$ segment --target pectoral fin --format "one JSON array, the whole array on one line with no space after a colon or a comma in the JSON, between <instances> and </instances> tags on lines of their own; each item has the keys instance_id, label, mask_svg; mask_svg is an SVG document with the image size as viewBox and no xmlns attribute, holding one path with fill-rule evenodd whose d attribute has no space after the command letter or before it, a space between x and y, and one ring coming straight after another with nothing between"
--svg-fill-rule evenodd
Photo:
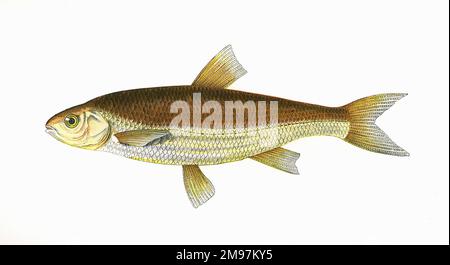
<instances>
[{"instance_id":1,"label":"pectoral fin","mask_svg":"<svg viewBox=\"0 0 450 265\"><path fill-rule=\"evenodd\" d=\"M239 78L247 73L247 72L238 61L235 56L232 49L231 45L228 45L223 49L213 58L210 61L202 70L198 75L192 84L192 85L199 86L206 88L226 88Z\"/></svg>"},{"instance_id":2,"label":"pectoral fin","mask_svg":"<svg viewBox=\"0 0 450 265\"><path fill-rule=\"evenodd\" d=\"M120 143L135 146L143 147L143 146L160 144L172 138L172 136L169 131L165 130L160 130L145 129L141 130L135 130L116 133L115 136Z\"/></svg>"},{"instance_id":3,"label":"pectoral fin","mask_svg":"<svg viewBox=\"0 0 450 265\"><path fill-rule=\"evenodd\" d=\"M205 176L197 165L183 165L183 172L184 182L185 188L192 205L196 208L204 203L210 199L214 195L215 191L214 187L207 177Z\"/></svg>"},{"instance_id":4,"label":"pectoral fin","mask_svg":"<svg viewBox=\"0 0 450 265\"><path fill-rule=\"evenodd\" d=\"M279 147L269 151L261 153L257 155L250 157L252 159L259 162L280 170L293 174L299 174L298 170L295 163L300 156L300 154L290 150Z\"/></svg>"}]
</instances>

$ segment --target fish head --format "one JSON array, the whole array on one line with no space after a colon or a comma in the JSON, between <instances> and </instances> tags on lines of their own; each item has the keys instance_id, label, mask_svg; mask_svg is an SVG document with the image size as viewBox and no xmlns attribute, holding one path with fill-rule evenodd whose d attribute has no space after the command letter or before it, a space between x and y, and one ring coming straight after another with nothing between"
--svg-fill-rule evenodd
<instances>
[{"instance_id":1,"label":"fish head","mask_svg":"<svg viewBox=\"0 0 450 265\"><path fill-rule=\"evenodd\" d=\"M111 138L111 127L108 121L102 116L100 112L92 108L80 105L65 110L55 115L48 120L46 124L46 132L48 133L56 139L68 145L85 149L94 150L104 145Z\"/></svg>"}]
</instances>

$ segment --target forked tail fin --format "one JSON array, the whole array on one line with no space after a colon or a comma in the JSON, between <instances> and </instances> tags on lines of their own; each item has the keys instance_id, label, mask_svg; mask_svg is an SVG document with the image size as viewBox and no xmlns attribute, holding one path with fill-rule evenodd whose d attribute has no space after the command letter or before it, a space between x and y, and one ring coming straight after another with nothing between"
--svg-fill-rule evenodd
<instances>
[{"instance_id":1,"label":"forked tail fin","mask_svg":"<svg viewBox=\"0 0 450 265\"><path fill-rule=\"evenodd\" d=\"M345 139L344 140L361 148L374 152L397 156L409 156L409 153L393 142L375 123L376 119L396 102L408 94L404 93L389 93L387 94L383 94L375 95L363 98L343 106L348 112L350 124L350 129Z\"/></svg>"}]
</instances>

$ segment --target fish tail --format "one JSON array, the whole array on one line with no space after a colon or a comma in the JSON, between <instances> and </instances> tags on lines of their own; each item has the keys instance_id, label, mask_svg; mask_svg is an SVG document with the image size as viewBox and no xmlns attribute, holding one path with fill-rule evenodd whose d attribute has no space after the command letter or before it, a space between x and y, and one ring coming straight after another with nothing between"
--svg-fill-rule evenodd
<instances>
[{"instance_id":1,"label":"fish tail","mask_svg":"<svg viewBox=\"0 0 450 265\"><path fill-rule=\"evenodd\" d=\"M354 145L369 151L396 156L409 156L409 153L392 141L375 123L376 119L399 100L408 94L405 93L389 93L385 94L380 94L367 97L357 100L342 107L347 111L350 123L350 128L348 133L344 140Z\"/></svg>"}]
</instances>

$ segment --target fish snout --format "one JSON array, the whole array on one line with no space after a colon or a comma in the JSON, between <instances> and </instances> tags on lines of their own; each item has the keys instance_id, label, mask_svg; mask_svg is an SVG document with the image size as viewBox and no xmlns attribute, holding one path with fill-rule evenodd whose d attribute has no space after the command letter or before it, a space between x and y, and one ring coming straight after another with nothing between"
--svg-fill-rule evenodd
<instances>
[{"instance_id":1,"label":"fish snout","mask_svg":"<svg viewBox=\"0 0 450 265\"><path fill-rule=\"evenodd\" d=\"M45 126L46 130L45 128L46 133L47 133L54 137L56 135L56 131L55 128L54 128L51 126L46 124Z\"/></svg>"}]
</instances>

